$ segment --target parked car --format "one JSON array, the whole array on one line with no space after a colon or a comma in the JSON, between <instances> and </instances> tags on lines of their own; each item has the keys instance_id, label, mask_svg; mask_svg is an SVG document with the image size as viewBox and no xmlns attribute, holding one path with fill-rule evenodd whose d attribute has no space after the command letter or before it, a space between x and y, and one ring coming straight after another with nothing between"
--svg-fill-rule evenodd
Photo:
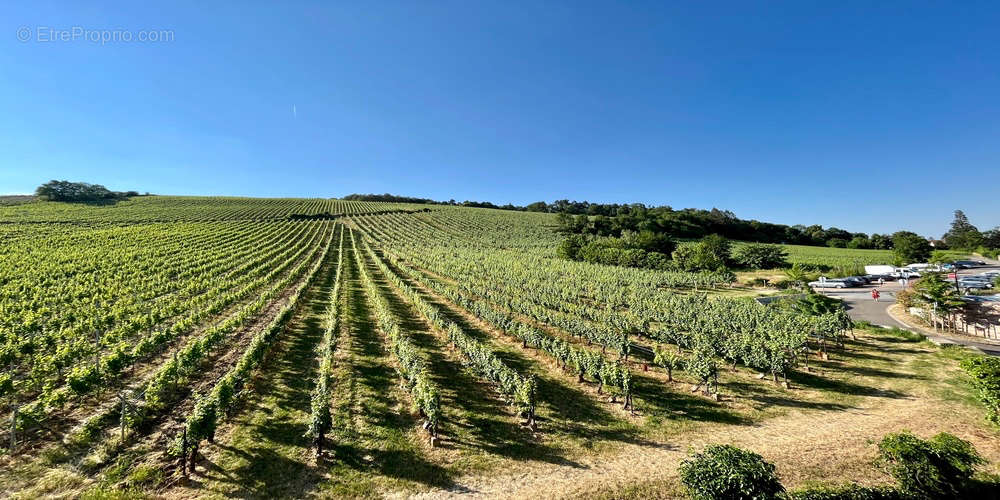
<instances>
[{"instance_id":1,"label":"parked car","mask_svg":"<svg viewBox=\"0 0 1000 500\"><path fill-rule=\"evenodd\" d=\"M982 265L985 265L985 263L981 261L964 260L960 260L953 263L958 267L963 269L967 269Z\"/></svg>"},{"instance_id":2,"label":"parked car","mask_svg":"<svg viewBox=\"0 0 1000 500\"><path fill-rule=\"evenodd\" d=\"M966 282L975 282L992 283L994 280L988 277L978 276L965 276L958 279L959 283Z\"/></svg>"},{"instance_id":3,"label":"parked car","mask_svg":"<svg viewBox=\"0 0 1000 500\"><path fill-rule=\"evenodd\" d=\"M896 279L895 277L889 274L867 274L863 277L869 280L869 282L876 282L880 279L887 281L892 281Z\"/></svg>"},{"instance_id":4,"label":"parked car","mask_svg":"<svg viewBox=\"0 0 1000 500\"><path fill-rule=\"evenodd\" d=\"M893 272L893 276L897 278L903 279L918 278L922 275L918 272L903 270Z\"/></svg>"},{"instance_id":5,"label":"parked car","mask_svg":"<svg viewBox=\"0 0 1000 500\"><path fill-rule=\"evenodd\" d=\"M864 286L870 284L870 280L862 276L853 276L849 277L843 278L844 281L849 282L853 282L857 286Z\"/></svg>"},{"instance_id":6,"label":"parked car","mask_svg":"<svg viewBox=\"0 0 1000 500\"><path fill-rule=\"evenodd\" d=\"M808 282L808 286L815 288L837 288L841 289L844 288L858 286L853 282L849 282L845 280L839 279L827 279L827 280Z\"/></svg>"},{"instance_id":7,"label":"parked car","mask_svg":"<svg viewBox=\"0 0 1000 500\"><path fill-rule=\"evenodd\" d=\"M992 283L994 279L989 277L983 276L960 276L958 279L959 283L966 282L975 282Z\"/></svg>"},{"instance_id":8,"label":"parked car","mask_svg":"<svg viewBox=\"0 0 1000 500\"><path fill-rule=\"evenodd\" d=\"M970 282L966 281L967 282L959 281L959 287L968 290L983 290L992 289L993 285L987 282L977 281Z\"/></svg>"}]
</instances>

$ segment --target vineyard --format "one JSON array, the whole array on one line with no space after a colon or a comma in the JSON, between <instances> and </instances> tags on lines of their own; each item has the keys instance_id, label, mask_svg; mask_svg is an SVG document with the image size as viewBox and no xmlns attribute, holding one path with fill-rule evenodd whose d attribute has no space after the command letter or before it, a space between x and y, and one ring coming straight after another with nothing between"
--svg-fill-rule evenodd
<instances>
[{"instance_id":1,"label":"vineyard","mask_svg":"<svg viewBox=\"0 0 1000 500\"><path fill-rule=\"evenodd\" d=\"M249 496L254 497L453 495L540 497L599 495L670 496L676 492L674 469L688 447L725 439L757 446L792 483L852 480L871 485L885 481L865 461L871 450L866 440L902 421L916 431L935 429L939 417L950 431L977 438L977 446L992 462L1000 453L969 388L957 381L958 354L879 331L855 330L843 311L813 316L711 292L729 286L730 276L712 272L671 272L598 265L558 259L555 215L448 206L331 200L143 196L100 205L27 201L0 206L0 495L7 497L108 497L124 491L135 497ZM791 246L790 262L846 267L887 261L889 252Z\"/></svg>"}]
</instances>

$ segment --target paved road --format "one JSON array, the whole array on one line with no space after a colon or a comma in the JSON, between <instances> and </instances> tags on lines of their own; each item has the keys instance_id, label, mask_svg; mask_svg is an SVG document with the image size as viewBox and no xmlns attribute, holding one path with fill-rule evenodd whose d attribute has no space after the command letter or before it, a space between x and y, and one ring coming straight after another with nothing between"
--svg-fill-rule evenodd
<instances>
[{"instance_id":1,"label":"paved road","mask_svg":"<svg viewBox=\"0 0 1000 500\"><path fill-rule=\"evenodd\" d=\"M888 282L880 288L881 296L878 303L871 298L871 290L874 286L847 289L827 290L822 289L816 290L826 295L843 299L847 307L848 313L852 319L867 321L876 325L900 328L910 330L908 326L897 321L888 314L887 308L895 302L895 294L903 288L898 281ZM956 343L977 348L991 355L1000 356L1000 346L959 337L950 336L931 339L945 342ZM968 270L963 270L960 274L974 274L982 272L988 269L1000 269L1000 263L993 261L991 266Z\"/></svg>"}]
</instances>

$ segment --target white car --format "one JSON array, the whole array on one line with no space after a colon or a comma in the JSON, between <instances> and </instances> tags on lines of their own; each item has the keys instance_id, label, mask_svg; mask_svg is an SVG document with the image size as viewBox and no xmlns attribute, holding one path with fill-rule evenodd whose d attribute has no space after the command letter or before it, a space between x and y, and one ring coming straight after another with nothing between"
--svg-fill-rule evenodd
<instances>
[{"instance_id":1,"label":"white car","mask_svg":"<svg viewBox=\"0 0 1000 500\"><path fill-rule=\"evenodd\" d=\"M831 279L831 280L809 282L808 286L815 288L836 288L841 289L852 286L854 285L842 280Z\"/></svg>"}]
</instances>

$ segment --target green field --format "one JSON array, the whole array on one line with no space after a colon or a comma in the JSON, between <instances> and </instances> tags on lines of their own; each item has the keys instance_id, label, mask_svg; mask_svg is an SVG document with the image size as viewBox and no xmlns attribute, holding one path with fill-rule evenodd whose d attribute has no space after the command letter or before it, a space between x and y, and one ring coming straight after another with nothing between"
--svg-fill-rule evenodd
<instances>
[{"instance_id":1,"label":"green field","mask_svg":"<svg viewBox=\"0 0 1000 500\"><path fill-rule=\"evenodd\" d=\"M997 472L997 433L956 364L968 352L941 348L879 329L847 332L841 316L805 316L711 289L722 285L714 274L627 269L557 259L553 215L471 208L321 200L150 196L106 206L33 202L0 208L0 423L0 495L6 498L367 497L476 494L487 497L669 497L679 495L676 468L690 448L728 441L765 455L789 487L820 483L886 484L889 478L871 466L879 437L906 427L924 436L947 430L975 443ZM844 266L885 262L889 252L788 246L791 262ZM670 374L649 354L653 348L671 352L684 363Z\"/></svg>"}]
</instances>

